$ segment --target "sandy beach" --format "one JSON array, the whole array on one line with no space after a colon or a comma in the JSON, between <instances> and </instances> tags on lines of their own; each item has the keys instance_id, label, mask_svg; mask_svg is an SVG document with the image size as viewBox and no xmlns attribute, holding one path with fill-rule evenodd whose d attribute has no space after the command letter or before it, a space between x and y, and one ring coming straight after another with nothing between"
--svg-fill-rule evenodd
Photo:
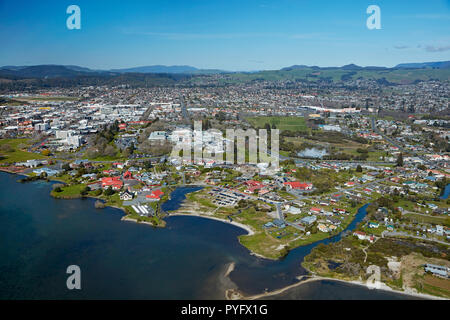
<instances>
[{"instance_id":1,"label":"sandy beach","mask_svg":"<svg viewBox=\"0 0 450 320\"><path fill-rule=\"evenodd\" d=\"M361 281L350 281L333 278L327 277L312 276L306 280L302 280L299 282L277 290L247 297L243 296L239 297L240 299L245 300L249 300L264 299L264 297L272 296L280 294L286 291L291 289L305 284L310 282L326 280L340 282L349 284L362 286L367 288L367 284ZM418 298L436 300L449 300L445 298L415 292L411 291L401 291L395 290L383 283L381 283L380 288L374 289L372 290L380 290L398 293Z\"/></svg>"},{"instance_id":2,"label":"sandy beach","mask_svg":"<svg viewBox=\"0 0 450 320\"><path fill-rule=\"evenodd\" d=\"M120 219L123 221L127 221L136 223L140 224L144 224L154 227L157 227L153 225L153 224L149 222L141 221L138 222L136 219L130 218L128 216L124 216ZM117 208L119 207L114 207Z\"/></svg>"}]
</instances>

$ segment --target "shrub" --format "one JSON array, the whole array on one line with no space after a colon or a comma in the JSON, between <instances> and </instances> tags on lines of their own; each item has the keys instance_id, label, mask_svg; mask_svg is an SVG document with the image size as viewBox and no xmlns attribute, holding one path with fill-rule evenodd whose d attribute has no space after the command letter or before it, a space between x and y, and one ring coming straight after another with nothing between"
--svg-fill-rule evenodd
<instances>
[{"instance_id":1,"label":"shrub","mask_svg":"<svg viewBox=\"0 0 450 320\"><path fill-rule=\"evenodd\" d=\"M0 145L0 151L3 152L13 152L14 150L11 145L7 144L2 144L4 145Z\"/></svg>"},{"instance_id":2,"label":"shrub","mask_svg":"<svg viewBox=\"0 0 450 320\"><path fill-rule=\"evenodd\" d=\"M98 200L95 202L95 207L96 209L100 209L105 208L105 205L102 201Z\"/></svg>"}]
</instances>

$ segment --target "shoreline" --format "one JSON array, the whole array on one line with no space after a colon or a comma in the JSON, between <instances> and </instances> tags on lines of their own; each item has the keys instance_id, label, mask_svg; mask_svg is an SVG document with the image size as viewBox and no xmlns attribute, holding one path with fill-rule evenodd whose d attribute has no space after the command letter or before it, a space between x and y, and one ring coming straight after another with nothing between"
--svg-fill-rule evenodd
<instances>
[{"instance_id":1,"label":"shoreline","mask_svg":"<svg viewBox=\"0 0 450 320\"><path fill-rule=\"evenodd\" d=\"M225 296L227 300L239 299L240 300L254 300L270 296L274 296L301 285L315 281L322 281L326 280L362 286L367 288L366 283L356 280L344 280L330 277L310 276L301 276L296 279L300 281L290 285L273 291L250 296L245 296L238 293L237 289L227 289L225 292ZM376 288L379 290L420 298L435 300L448 300L450 299L423 293L412 292L410 288L406 289L409 291L400 291L392 288L381 282L381 288ZM199 214L191 214L173 213L175 214L170 214L166 217L177 216L184 216L197 217L215 220L233 225L247 231L248 235L252 235L256 233L249 227L243 224L237 222ZM144 224L155 227L158 227L149 222L141 221L128 217L124 208L112 205L106 205L109 207L120 209L126 214L120 218L123 221L128 221L140 224ZM235 263L233 262L228 265L225 275L227 277L235 270ZM264 259L275 260L279 259L271 259L255 253L250 250L250 254ZM24 173L17 173L2 171L6 173L24 176L29 176ZM86 195L85 198L90 198L104 201L103 199L93 196ZM306 280L299 280L305 277L309 277ZM48 179L50 182L59 180Z\"/></svg>"},{"instance_id":2,"label":"shoreline","mask_svg":"<svg viewBox=\"0 0 450 320\"><path fill-rule=\"evenodd\" d=\"M87 199L87 198L101 201L105 204L104 208L108 207L117 209L122 211L125 214L121 217L121 221L125 221L132 222L139 224L145 224L154 227L160 227L162 226L155 225L149 222L143 221L137 221L137 219L130 218L125 208L120 206L112 205L106 205L105 200L100 197L91 195L85 195L73 197L58 197L51 194L50 192L49 196L59 200L68 200ZM23 172L9 172L4 170L0 170L1 171L6 173L11 174L28 177L31 175L29 175ZM46 181L50 183L53 182L59 182L65 184L67 184L63 181L59 180L54 177L48 177Z\"/></svg>"},{"instance_id":3,"label":"shoreline","mask_svg":"<svg viewBox=\"0 0 450 320\"><path fill-rule=\"evenodd\" d=\"M157 228L155 227L160 227L156 225L156 226L150 222L142 221L137 221L137 219L131 218L127 216L129 215L126 215L121 218L121 221L125 221L132 222L139 224L145 224ZM115 207L113 208L117 208L119 207ZM112 205L111 207L113 207Z\"/></svg>"},{"instance_id":4,"label":"shoreline","mask_svg":"<svg viewBox=\"0 0 450 320\"><path fill-rule=\"evenodd\" d=\"M303 285L307 283L318 281L332 281L361 286L367 288L367 284L361 281L355 280L345 280L334 278L329 277L313 276L309 276L309 278L305 280L301 280L298 282L288 286L272 291L250 296L241 296L240 299L243 300L254 300L259 299L270 296L275 296L287 291L293 288ZM450 300L443 297L435 296L423 293L408 291L402 291L396 290L390 287L383 283L381 283L381 288L375 288L371 290L378 290L405 295L412 297L433 300Z\"/></svg>"}]
</instances>

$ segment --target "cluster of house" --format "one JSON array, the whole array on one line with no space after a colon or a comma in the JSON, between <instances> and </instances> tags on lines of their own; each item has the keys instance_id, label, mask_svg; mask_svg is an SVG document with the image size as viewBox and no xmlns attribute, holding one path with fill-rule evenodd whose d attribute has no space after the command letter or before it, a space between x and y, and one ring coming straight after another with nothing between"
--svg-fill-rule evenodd
<instances>
[{"instance_id":1,"label":"cluster of house","mask_svg":"<svg viewBox=\"0 0 450 320\"><path fill-rule=\"evenodd\" d=\"M432 273L433 275L445 278L449 278L450 276L450 268L445 266L438 265L432 264L428 264L428 263L424 265L424 271L427 272Z\"/></svg>"},{"instance_id":2,"label":"cluster of house","mask_svg":"<svg viewBox=\"0 0 450 320\"><path fill-rule=\"evenodd\" d=\"M220 206L234 206L236 205L238 201L248 199L249 197L239 192L222 188L213 188L209 193L213 198L212 202L217 205Z\"/></svg>"},{"instance_id":3,"label":"cluster of house","mask_svg":"<svg viewBox=\"0 0 450 320\"><path fill-rule=\"evenodd\" d=\"M284 182L284 186L285 186L287 190L295 190L308 191L313 189L313 184L311 183L306 183L297 181L294 181L290 182Z\"/></svg>"},{"instance_id":4,"label":"cluster of house","mask_svg":"<svg viewBox=\"0 0 450 320\"><path fill-rule=\"evenodd\" d=\"M10 136L30 135L37 132L46 136L46 139L37 147L43 147L58 151L68 151L77 149L86 142L85 136L92 134L97 133L99 127L119 121L122 130L126 129L127 124L138 123L140 118L147 109L145 106L126 104L94 104L75 102L61 102L55 103L59 106L56 109L49 100L44 103L49 106L37 108L35 107L42 102L29 102L29 104L14 108L15 112L5 117L0 123L0 134L4 133Z\"/></svg>"},{"instance_id":5,"label":"cluster of house","mask_svg":"<svg viewBox=\"0 0 450 320\"><path fill-rule=\"evenodd\" d=\"M372 243L374 242L376 238L372 235L369 235L364 232L360 231L354 231L353 234L356 237L360 240L366 240Z\"/></svg>"}]
</instances>

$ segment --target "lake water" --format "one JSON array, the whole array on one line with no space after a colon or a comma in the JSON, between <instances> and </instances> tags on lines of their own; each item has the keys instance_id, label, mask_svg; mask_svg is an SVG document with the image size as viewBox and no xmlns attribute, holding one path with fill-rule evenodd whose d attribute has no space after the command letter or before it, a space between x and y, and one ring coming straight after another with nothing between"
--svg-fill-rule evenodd
<instances>
[{"instance_id":1,"label":"lake water","mask_svg":"<svg viewBox=\"0 0 450 320\"><path fill-rule=\"evenodd\" d=\"M298 156L300 157L307 158L320 159L327 155L328 153L326 149L312 148L307 148L297 153Z\"/></svg>"},{"instance_id":2,"label":"lake water","mask_svg":"<svg viewBox=\"0 0 450 320\"><path fill-rule=\"evenodd\" d=\"M114 208L94 209L94 199L61 200L50 198L51 183L37 182L23 184L15 182L20 176L0 173L1 190L0 195L0 299L222 299L225 289L236 286L246 294L261 293L266 287L270 290L277 289L296 282L295 276L307 273L300 266L302 259L316 244L294 249L283 260L271 261L255 257L239 243L237 237L247 232L235 226L208 219L192 217L167 217L167 228L162 229L120 220L123 215L122 211ZM308 297L326 294L331 299L345 297L344 290L362 293L364 288L352 285L350 290L341 284L334 284L335 290L324 292L320 285L309 286ZM81 267L82 290L69 291L66 287L66 268L70 265L77 265ZM173 202L166 205L176 207L190 189L179 189L172 196ZM230 262L237 264L230 276L231 282L221 276ZM355 220L349 228L353 228L365 216L365 206L359 210ZM321 242L326 243L340 240L339 235ZM406 298L402 294L394 298ZM392 295L385 295L386 300Z\"/></svg>"},{"instance_id":3,"label":"lake water","mask_svg":"<svg viewBox=\"0 0 450 320\"><path fill-rule=\"evenodd\" d=\"M440 197L440 199L447 199L449 197L450 193L450 184L447 184L444 190L444 192Z\"/></svg>"}]
</instances>

